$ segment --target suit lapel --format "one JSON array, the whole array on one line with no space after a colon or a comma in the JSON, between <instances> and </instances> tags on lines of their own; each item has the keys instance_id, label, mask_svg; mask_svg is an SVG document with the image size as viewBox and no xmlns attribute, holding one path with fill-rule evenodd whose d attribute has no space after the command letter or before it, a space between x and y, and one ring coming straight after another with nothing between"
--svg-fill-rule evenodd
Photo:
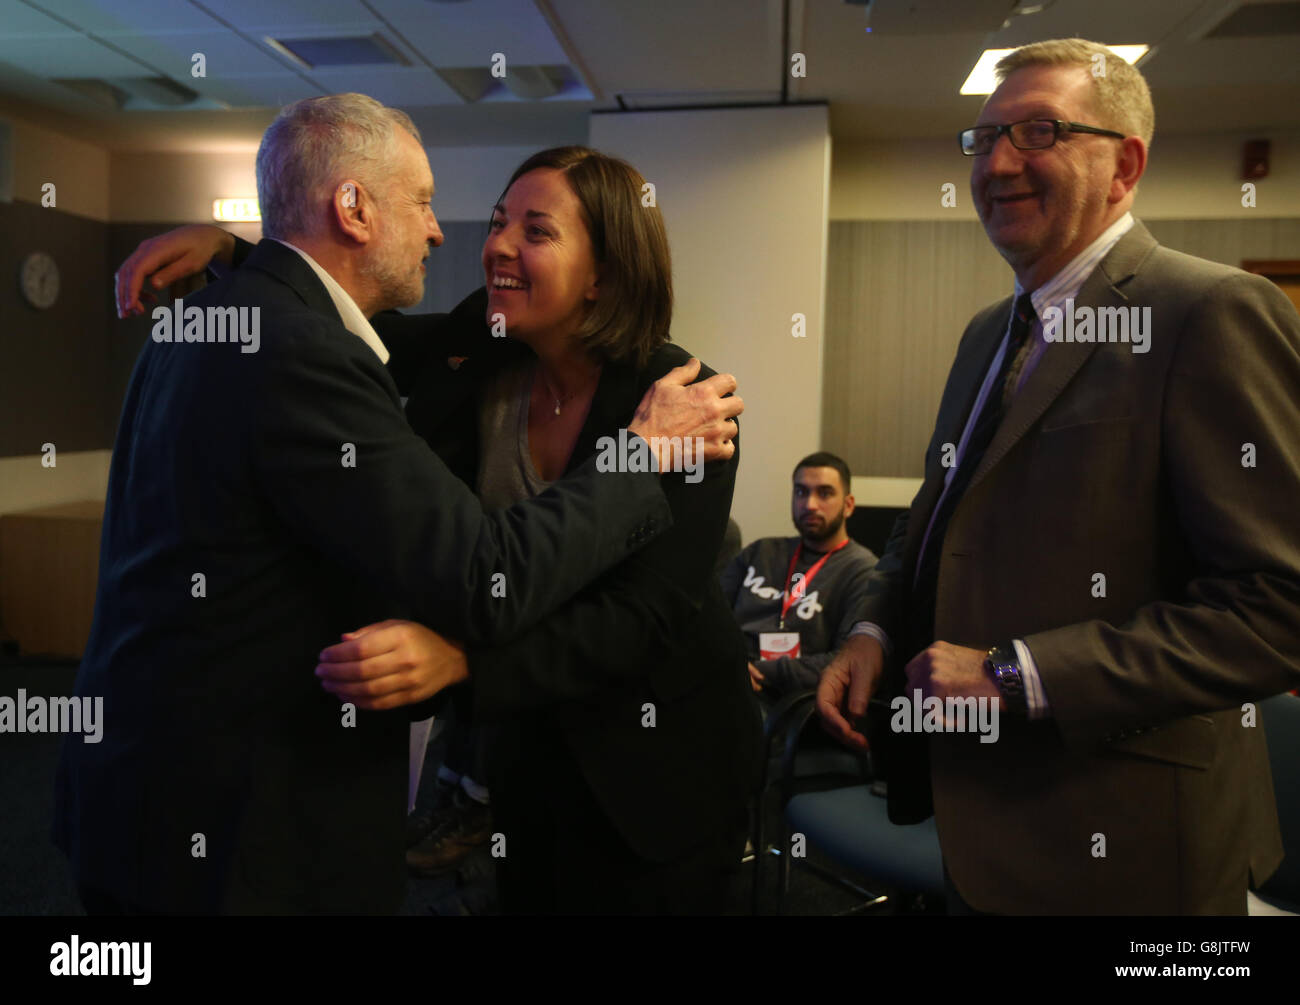
<instances>
[{"instance_id":1,"label":"suit lapel","mask_svg":"<svg viewBox=\"0 0 1300 1005\"><path fill-rule=\"evenodd\" d=\"M941 401L924 482L911 508L917 519L909 520L908 543L905 550L905 567L910 575L915 566L920 546L934 509L942 494L948 469L943 464L943 443L958 444L985 376L1007 327L1012 300L1008 298L990 310L988 318L963 342L954 361L950 377Z\"/></svg>"},{"instance_id":2,"label":"suit lapel","mask_svg":"<svg viewBox=\"0 0 1300 1005\"><path fill-rule=\"evenodd\" d=\"M341 318L326 288L309 264L293 249L271 238L263 238L249 255L241 268L255 269L270 275L290 288L310 310L341 322Z\"/></svg>"},{"instance_id":3,"label":"suit lapel","mask_svg":"<svg viewBox=\"0 0 1300 1005\"><path fill-rule=\"evenodd\" d=\"M968 487L968 492L1002 459L1040 418L1063 391L1096 350L1097 343L1058 342L1047 345L1037 365L1013 400ZM1086 279L1075 300L1075 311L1082 307L1100 308L1126 305L1129 299L1121 289L1138 270L1141 264L1157 244L1144 226L1136 220L1133 226Z\"/></svg>"}]
</instances>

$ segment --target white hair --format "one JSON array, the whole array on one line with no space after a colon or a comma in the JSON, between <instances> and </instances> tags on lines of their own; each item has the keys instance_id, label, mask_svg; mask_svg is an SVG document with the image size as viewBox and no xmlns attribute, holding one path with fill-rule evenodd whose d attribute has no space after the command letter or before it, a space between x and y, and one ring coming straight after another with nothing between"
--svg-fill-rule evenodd
<instances>
[{"instance_id":1,"label":"white hair","mask_svg":"<svg viewBox=\"0 0 1300 1005\"><path fill-rule=\"evenodd\" d=\"M336 185L346 178L355 177L378 197L387 187L378 181L385 164L392 164L397 156L395 127L403 129L420 141L419 131L407 114L356 92L304 99L285 107L265 132L256 157L256 175L263 234L267 237L285 239L313 233L320 225L322 204L332 198Z\"/></svg>"}]
</instances>

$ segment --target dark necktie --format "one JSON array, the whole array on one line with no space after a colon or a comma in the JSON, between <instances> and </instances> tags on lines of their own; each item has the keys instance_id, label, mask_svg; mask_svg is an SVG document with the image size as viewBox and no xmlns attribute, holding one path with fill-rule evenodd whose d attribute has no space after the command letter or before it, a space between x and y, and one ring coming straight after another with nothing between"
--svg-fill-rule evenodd
<instances>
[{"instance_id":1,"label":"dark necktie","mask_svg":"<svg viewBox=\"0 0 1300 1005\"><path fill-rule=\"evenodd\" d=\"M1036 316L1029 293L1023 293L1014 304L1007 347L983 408L976 420L957 468L937 508L925 547L917 566L909 609L907 651L908 659L934 641L934 621L938 572L948 523L1000 425L1011 396L1010 382L1018 379L1024 367L1024 350Z\"/></svg>"}]
</instances>

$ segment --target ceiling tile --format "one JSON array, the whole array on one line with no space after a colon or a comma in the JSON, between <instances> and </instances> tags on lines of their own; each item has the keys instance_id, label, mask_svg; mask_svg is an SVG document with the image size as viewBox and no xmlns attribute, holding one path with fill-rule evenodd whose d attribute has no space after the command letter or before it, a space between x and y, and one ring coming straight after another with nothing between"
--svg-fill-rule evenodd
<instances>
[{"instance_id":1,"label":"ceiling tile","mask_svg":"<svg viewBox=\"0 0 1300 1005\"><path fill-rule=\"evenodd\" d=\"M369 31L383 27L360 0L202 0L203 5L215 15L239 30L251 31L293 29L353 29L360 25Z\"/></svg>"},{"instance_id":2,"label":"ceiling tile","mask_svg":"<svg viewBox=\"0 0 1300 1005\"><path fill-rule=\"evenodd\" d=\"M567 63L568 59L545 19L530 0L476 0L472 3L454 4L431 3L427 0L369 0L374 7L410 45L422 54L435 67L487 66L496 52L505 54L507 70L511 61L526 65Z\"/></svg>"},{"instance_id":3,"label":"ceiling tile","mask_svg":"<svg viewBox=\"0 0 1300 1005\"><path fill-rule=\"evenodd\" d=\"M147 67L114 51L108 47L84 36L11 38L7 36L0 38L0 60L25 71L43 77L102 77L147 75L151 72Z\"/></svg>"},{"instance_id":4,"label":"ceiling tile","mask_svg":"<svg viewBox=\"0 0 1300 1005\"><path fill-rule=\"evenodd\" d=\"M199 8L181 0L31 0L31 5L13 0L3 0L0 4L0 19L6 35L12 34L10 8L15 9L21 19L23 9L30 11L33 6L64 22L68 22L84 31L97 34L165 30L207 30L220 26Z\"/></svg>"},{"instance_id":5,"label":"ceiling tile","mask_svg":"<svg viewBox=\"0 0 1300 1005\"><path fill-rule=\"evenodd\" d=\"M227 31L197 33L162 33L112 38L112 44L191 87L192 56L197 52L205 56L207 78L233 75L293 72L289 66L270 51Z\"/></svg>"}]
</instances>

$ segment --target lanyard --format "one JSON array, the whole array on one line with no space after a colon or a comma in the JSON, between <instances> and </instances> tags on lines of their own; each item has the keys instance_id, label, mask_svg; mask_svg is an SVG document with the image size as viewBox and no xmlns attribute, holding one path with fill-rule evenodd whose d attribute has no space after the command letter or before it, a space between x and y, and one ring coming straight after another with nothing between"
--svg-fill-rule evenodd
<instances>
[{"instance_id":1,"label":"lanyard","mask_svg":"<svg viewBox=\"0 0 1300 1005\"><path fill-rule=\"evenodd\" d=\"M791 606L806 595L808 587L817 573L832 555L848 544L851 539L847 538L810 567L799 584L792 589L791 582L794 571L802 552L802 540L798 545L789 565L778 630L784 631L786 614Z\"/></svg>"}]
</instances>

